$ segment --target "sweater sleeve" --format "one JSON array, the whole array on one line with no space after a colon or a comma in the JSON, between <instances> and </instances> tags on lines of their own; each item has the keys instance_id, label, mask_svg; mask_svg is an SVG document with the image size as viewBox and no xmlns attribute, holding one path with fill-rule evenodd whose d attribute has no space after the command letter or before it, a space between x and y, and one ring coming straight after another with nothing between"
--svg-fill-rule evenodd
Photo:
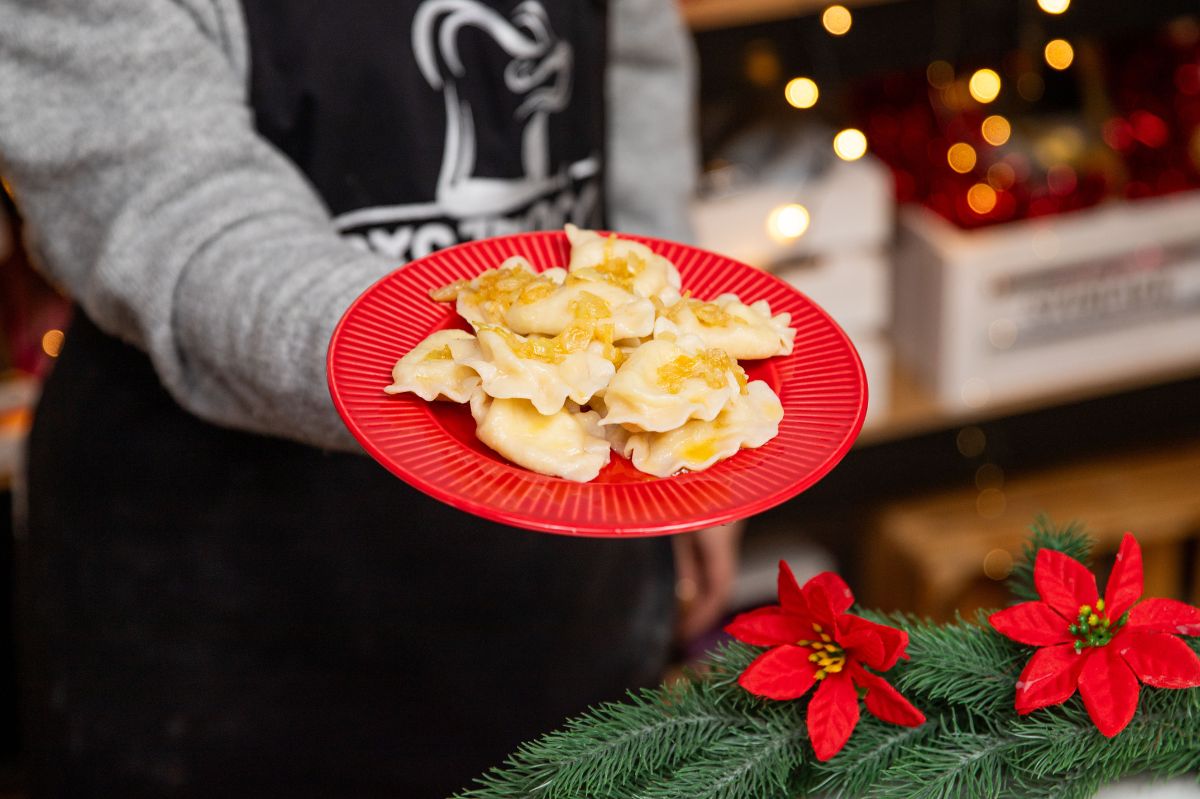
<instances>
[{"instance_id":1,"label":"sweater sleeve","mask_svg":"<svg viewBox=\"0 0 1200 799\"><path fill-rule=\"evenodd\" d=\"M615 230L659 236L685 242L695 240L687 210L696 187L698 156L696 128L696 69L694 47L675 2L664 0L613 0L608 83L609 152L608 185L612 225Z\"/></svg>"},{"instance_id":2,"label":"sweater sleeve","mask_svg":"<svg viewBox=\"0 0 1200 799\"><path fill-rule=\"evenodd\" d=\"M244 28L236 0L0 0L0 167L25 218L27 244L42 268L101 328L148 352L164 385L186 410L217 424L345 450L356 447L337 416L327 390L324 359L332 328L355 296L395 265L349 246L338 237L320 200L296 168L255 132L246 96Z\"/></svg>"}]
</instances>

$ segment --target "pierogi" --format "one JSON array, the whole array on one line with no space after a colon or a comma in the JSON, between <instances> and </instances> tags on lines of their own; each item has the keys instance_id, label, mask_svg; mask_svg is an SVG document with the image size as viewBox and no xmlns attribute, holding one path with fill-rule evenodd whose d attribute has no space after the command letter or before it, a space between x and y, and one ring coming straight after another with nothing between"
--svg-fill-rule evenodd
<instances>
[{"instance_id":1,"label":"pierogi","mask_svg":"<svg viewBox=\"0 0 1200 799\"><path fill-rule=\"evenodd\" d=\"M392 371L393 383L383 389L390 394L411 392L428 401L444 399L459 403L467 403L481 384L477 370L462 364L458 358L477 358L479 351L474 335L458 329L446 329L431 334L395 364Z\"/></svg>"},{"instance_id":2,"label":"pierogi","mask_svg":"<svg viewBox=\"0 0 1200 799\"><path fill-rule=\"evenodd\" d=\"M641 471L663 478L685 471L701 471L743 449L760 447L776 435L784 412L779 398L764 381L750 381L737 361L791 354L795 335L787 313L773 315L767 301L746 303L733 293L706 300L680 294L680 275L673 264L644 244L567 225L571 249L567 267L538 271L517 255L469 280L460 280L429 292L434 301L450 302L475 331L441 330L431 335L397 361L387 393L411 392L425 400L444 399L469 404L479 440L510 462L542 474L583 482L595 479L616 451Z\"/></svg>"},{"instance_id":3,"label":"pierogi","mask_svg":"<svg viewBox=\"0 0 1200 799\"><path fill-rule=\"evenodd\" d=\"M604 436L597 412L579 410L578 406L565 406L553 414L542 414L528 401L521 399L492 398L479 391L472 399L470 407L477 426L476 434L483 443L509 461L539 473L584 483L595 478L610 459L610 444Z\"/></svg>"}]
</instances>

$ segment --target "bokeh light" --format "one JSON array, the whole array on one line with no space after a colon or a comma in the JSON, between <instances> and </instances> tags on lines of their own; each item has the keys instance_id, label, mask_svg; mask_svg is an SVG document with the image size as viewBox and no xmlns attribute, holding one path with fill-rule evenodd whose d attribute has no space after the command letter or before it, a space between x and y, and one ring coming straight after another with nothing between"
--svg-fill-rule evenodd
<instances>
[{"instance_id":1,"label":"bokeh light","mask_svg":"<svg viewBox=\"0 0 1200 799\"><path fill-rule=\"evenodd\" d=\"M789 104L796 108L803 109L810 108L815 105L819 97L819 89L815 81L806 77L797 77L789 81L785 88L785 96Z\"/></svg>"},{"instance_id":2,"label":"bokeh light","mask_svg":"<svg viewBox=\"0 0 1200 799\"><path fill-rule=\"evenodd\" d=\"M1014 168L1006 162L1002 161L990 166L987 171L987 180L990 185L997 189L1005 190L1009 188L1015 183L1016 177Z\"/></svg>"},{"instance_id":3,"label":"bokeh light","mask_svg":"<svg viewBox=\"0 0 1200 799\"><path fill-rule=\"evenodd\" d=\"M938 60L929 64L926 70L926 76L929 83L933 88L943 89L953 82L955 76L955 72L953 66L944 60Z\"/></svg>"},{"instance_id":4,"label":"bokeh light","mask_svg":"<svg viewBox=\"0 0 1200 799\"><path fill-rule=\"evenodd\" d=\"M984 183L976 183L970 187L967 193L967 202L972 211L981 215L987 214L995 208L997 197L995 190L989 185Z\"/></svg>"},{"instance_id":5,"label":"bokeh light","mask_svg":"<svg viewBox=\"0 0 1200 799\"><path fill-rule=\"evenodd\" d=\"M951 168L956 172L963 174L970 172L975 167L977 160L977 155L973 147L966 143L960 142L951 146L947 152L947 160Z\"/></svg>"},{"instance_id":6,"label":"bokeh light","mask_svg":"<svg viewBox=\"0 0 1200 799\"><path fill-rule=\"evenodd\" d=\"M981 125L981 134L988 143L995 146L1002 145L1007 142L1011 134L1011 126L1008 120L1000 115L992 115L985 118Z\"/></svg>"},{"instance_id":7,"label":"bokeh light","mask_svg":"<svg viewBox=\"0 0 1200 799\"><path fill-rule=\"evenodd\" d=\"M1056 70L1062 71L1068 68L1074 60L1074 50L1070 43L1063 39L1053 39L1044 46L1044 56L1046 64Z\"/></svg>"},{"instance_id":8,"label":"bokeh light","mask_svg":"<svg viewBox=\"0 0 1200 799\"><path fill-rule=\"evenodd\" d=\"M1001 89L1001 78L993 69L984 68L973 72L969 82L969 90L972 97L980 103L989 103L995 100Z\"/></svg>"},{"instance_id":9,"label":"bokeh light","mask_svg":"<svg viewBox=\"0 0 1200 799\"><path fill-rule=\"evenodd\" d=\"M53 358L58 357L65 338L63 331L58 329L50 329L45 332L42 337L41 342L42 349L45 354Z\"/></svg>"},{"instance_id":10,"label":"bokeh light","mask_svg":"<svg viewBox=\"0 0 1200 799\"><path fill-rule=\"evenodd\" d=\"M850 29L853 21L850 11L842 5L831 5L822 13L822 23L827 32L837 36L845 35Z\"/></svg>"},{"instance_id":11,"label":"bokeh light","mask_svg":"<svg viewBox=\"0 0 1200 799\"><path fill-rule=\"evenodd\" d=\"M840 158L847 161L853 161L862 157L867 149L867 139L859 129L849 128L841 131L834 137L833 145L836 155Z\"/></svg>"},{"instance_id":12,"label":"bokeh light","mask_svg":"<svg viewBox=\"0 0 1200 799\"><path fill-rule=\"evenodd\" d=\"M769 214L767 222L767 229L772 238L780 242L792 241L803 235L808 229L810 222L810 216L808 210L802 205L793 203L777 207Z\"/></svg>"},{"instance_id":13,"label":"bokeh light","mask_svg":"<svg viewBox=\"0 0 1200 799\"><path fill-rule=\"evenodd\" d=\"M1064 13L1068 8L1070 4L1070 0L1037 0L1039 8L1046 13L1056 15Z\"/></svg>"}]
</instances>

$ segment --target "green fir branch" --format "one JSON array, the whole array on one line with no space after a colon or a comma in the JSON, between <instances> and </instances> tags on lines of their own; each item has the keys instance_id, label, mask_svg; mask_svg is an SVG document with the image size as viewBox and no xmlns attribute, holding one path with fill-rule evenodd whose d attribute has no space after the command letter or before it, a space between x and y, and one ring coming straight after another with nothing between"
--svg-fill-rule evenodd
<instances>
[{"instance_id":1,"label":"green fir branch","mask_svg":"<svg viewBox=\"0 0 1200 799\"><path fill-rule=\"evenodd\" d=\"M966 707L973 713L989 716L1012 706L1016 680L1029 656L1030 650L995 633L987 622L987 615L981 612L974 624L958 618L955 623L944 625L902 617L892 617L891 623L909 633L909 660L888 674L888 678L900 692L919 704L947 703Z\"/></svg>"},{"instance_id":2,"label":"green fir branch","mask_svg":"<svg viewBox=\"0 0 1200 799\"><path fill-rule=\"evenodd\" d=\"M926 714L928 721L915 729L886 724L865 711L844 750L825 764L814 760L804 722L808 699L779 703L748 694L736 679L764 649L736 642L719 646L682 682L631 694L626 702L603 705L521 748L502 766L488 773L460 799L788 799L810 795L830 799L1089 799L1101 785L1142 772L1162 778L1200 772L1200 689L1163 690L1142 686L1138 711L1125 731L1109 740L1099 733L1077 694L1065 703L1018 717L1013 708L1016 678L1035 649L1008 640L988 626L986 613L943 626L907 615L858 610L863 617L907 631L909 660L903 660L883 676ZM1083 561L1090 545L1076 524L1058 528L1039 518L1028 553L1030 565L1040 548L1054 548ZM1013 580L1032 590L1032 571ZM1200 637L1182 639L1200 655Z\"/></svg>"},{"instance_id":3,"label":"green fir branch","mask_svg":"<svg viewBox=\"0 0 1200 799\"><path fill-rule=\"evenodd\" d=\"M1031 538L1025 545L1022 559L1016 563L1007 581L1010 592L1016 601L1032 601L1040 598L1035 586L1033 570L1038 551L1045 549L1060 551L1086 565L1090 564L1092 544L1082 525L1074 521L1062 526L1055 525L1046 515L1038 515L1031 528Z\"/></svg>"},{"instance_id":4,"label":"green fir branch","mask_svg":"<svg viewBox=\"0 0 1200 799\"><path fill-rule=\"evenodd\" d=\"M480 779L481 785L461 795L466 799L532 799L573 799L583 794L594 796L657 776L702 751L733 728L745 722L750 702L733 694L723 703L711 685L683 683L631 694L628 704L605 704L567 723L566 727L522 746L507 760L504 767L493 770Z\"/></svg>"}]
</instances>

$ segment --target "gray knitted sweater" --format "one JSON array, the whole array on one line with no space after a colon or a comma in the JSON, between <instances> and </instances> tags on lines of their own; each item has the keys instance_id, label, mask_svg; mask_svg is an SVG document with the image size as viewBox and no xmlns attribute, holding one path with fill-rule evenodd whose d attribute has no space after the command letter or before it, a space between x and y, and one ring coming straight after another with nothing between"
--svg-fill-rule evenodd
<instances>
[{"instance_id":1,"label":"gray knitted sweater","mask_svg":"<svg viewBox=\"0 0 1200 799\"><path fill-rule=\"evenodd\" d=\"M25 217L27 245L46 275L84 308L101 328L148 352L163 383L184 408L214 423L344 450L356 447L334 412L325 381L324 357L332 329L352 299L397 263L353 248L339 238L321 201L294 166L256 133L247 99L248 53L238 0L0 0L0 167ZM616 0L612 4L608 185L611 221L618 230L687 238L685 208L696 166L691 133L692 66L689 45L671 0ZM86 413L88 397L79 397L80 413Z\"/></svg>"}]
</instances>

